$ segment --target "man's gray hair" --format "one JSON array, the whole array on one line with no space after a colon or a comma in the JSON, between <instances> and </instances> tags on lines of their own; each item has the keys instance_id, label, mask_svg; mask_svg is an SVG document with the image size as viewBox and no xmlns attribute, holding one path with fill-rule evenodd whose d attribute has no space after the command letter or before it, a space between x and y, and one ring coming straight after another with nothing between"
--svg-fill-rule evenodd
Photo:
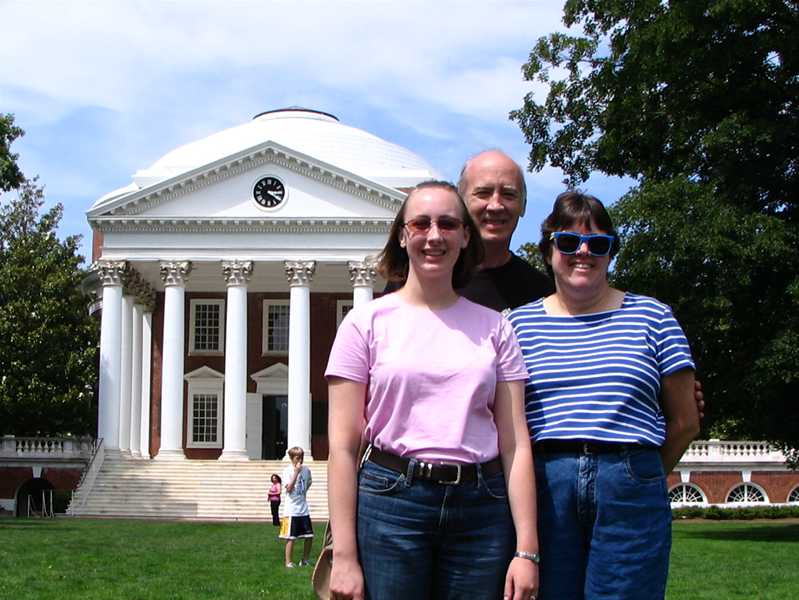
<instances>
[{"instance_id":1,"label":"man's gray hair","mask_svg":"<svg viewBox=\"0 0 799 600\"><path fill-rule=\"evenodd\" d=\"M527 191L526 183L523 170L520 165L501 149L497 148L488 148L477 153L468 158L461 169L457 185L458 191L468 205L469 200L466 191L467 184L466 177L466 172L472 161L476 158L484 154L491 152L495 152L503 155L509 159L515 166L518 172L518 176L521 184L521 192L522 216L526 212Z\"/></svg>"}]
</instances>

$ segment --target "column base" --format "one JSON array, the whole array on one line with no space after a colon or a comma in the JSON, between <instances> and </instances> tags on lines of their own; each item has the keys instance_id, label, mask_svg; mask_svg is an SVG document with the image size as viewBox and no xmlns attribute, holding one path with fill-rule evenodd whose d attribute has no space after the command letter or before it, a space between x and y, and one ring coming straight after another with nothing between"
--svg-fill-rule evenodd
<instances>
[{"instance_id":1,"label":"column base","mask_svg":"<svg viewBox=\"0 0 799 600\"><path fill-rule=\"evenodd\" d=\"M183 450L169 450L161 449L158 454L154 458L154 460L165 461L185 461L186 459L185 455Z\"/></svg>"},{"instance_id":2,"label":"column base","mask_svg":"<svg viewBox=\"0 0 799 600\"><path fill-rule=\"evenodd\" d=\"M137 450L132 450L130 453L131 457L134 459L141 459L142 457L141 452Z\"/></svg>"},{"instance_id":3,"label":"column base","mask_svg":"<svg viewBox=\"0 0 799 600\"><path fill-rule=\"evenodd\" d=\"M218 460L221 461L248 461L249 457L246 451L240 450L223 450L223 451Z\"/></svg>"},{"instance_id":4,"label":"column base","mask_svg":"<svg viewBox=\"0 0 799 600\"><path fill-rule=\"evenodd\" d=\"M120 455L124 458L130 458L132 457L131 450L129 449L120 449Z\"/></svg>"}]
</instances>

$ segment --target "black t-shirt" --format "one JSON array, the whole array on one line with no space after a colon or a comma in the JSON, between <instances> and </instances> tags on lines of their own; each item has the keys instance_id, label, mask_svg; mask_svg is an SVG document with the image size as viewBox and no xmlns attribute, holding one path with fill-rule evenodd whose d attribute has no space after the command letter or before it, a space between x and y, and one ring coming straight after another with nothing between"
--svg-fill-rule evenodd
<instances>
[{"instance_id":1,"label":"black t-shirt","mask_svg":"<svg viewBox=\"0 0 799 600\"><path fill-rule=\"evenodd\" d=\"M511 259L503 265L498 267L477 270L465 287L457 290L460 295L474 302L501 312L506 309L517 307L554 293L554 286L549 277L518 256L512 254Z\"/></svg>"},{"instance_id":2,"label":"black t-shirt","mask_svg":"<svg viewBox=\"0 0 799 600\"><path fill-rule=\"evenodd\" d=\"M514 308L554 293L554 287L550 278L513 253L510 260L502 266L477 270L465 287L455 290L462 296L476 303L501 312L509 308ZM386 293L394 291L400 286L390 281L385 288Z\"/></svg>"}]
</instances>

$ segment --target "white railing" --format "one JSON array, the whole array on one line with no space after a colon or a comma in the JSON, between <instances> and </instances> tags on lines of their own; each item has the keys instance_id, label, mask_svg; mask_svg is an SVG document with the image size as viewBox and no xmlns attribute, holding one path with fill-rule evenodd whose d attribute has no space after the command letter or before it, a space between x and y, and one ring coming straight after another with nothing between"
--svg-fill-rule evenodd
<instances>
[{"instance_id":1,"label":"white railing","mask_svg":"<svg viewBox=\"0 0 799 600\"><path fill-rule=\"evenodd\" d=\"M785 464L786 456L778 449L763 441L734 441L707 440L693 442L685 452L680 462L685 463L697 462L710 463L766 463Z\"/></svg>"},{"instance_id":2,"label":"white railing","mask_svg":"<svg viewBox=\"0 0 799 600\"><path fill-rule=\"evenodd\" d=\"M88 437L81 438L65 437L18 437L11 435L6 435L0 441L0 458L29 459L47 459L88 460L94 451L95 441Z\"/></svg>"},{"instance_id":3,"label":"white railing","mask_svg":"<svg viewBox=\"0 0 799 600\"><path fill-rule=\"evenodd\" d=\"M101 437L94 446L94 450L76 488L73 492L70 504L67 510L67 514L75 515L76 511L84 507L92 491L95 481L104 461L104 449L103 440Z\"/></svg>"}]
</instances>

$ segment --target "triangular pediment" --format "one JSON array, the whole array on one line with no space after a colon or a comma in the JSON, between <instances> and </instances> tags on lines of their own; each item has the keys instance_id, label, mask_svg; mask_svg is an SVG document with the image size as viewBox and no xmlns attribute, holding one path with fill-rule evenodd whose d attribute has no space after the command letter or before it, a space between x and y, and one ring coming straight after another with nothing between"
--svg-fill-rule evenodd
<instances>
[{"instance_id":1,"label":"triangular pediment","mask_svg":"<svg viewBox=\"0 0 799 600\"><path fill-rule=\"evenodd\" d=\"M288 368L286 364L282 363L277 363L250 375L250 378L257 383L265 380L286 379L288 378Z\"/></svg>"},{"instance_id":2,"label":"triangular pediment","mask_svg":"<svg viewBox=\"0 0 799 600\"><path fill-rule=\"evenodd\" d=\"M266 142L237 154L138 190L98 202L87 214L92 225L101 230L137 229L137 225L207 223L218 227L254 224L288 224L385 223L393 218L404 197L404 193L348 172L272 142ZM285 197L277 207L264 208L256 202L253 191L256 183L265 177L276 177L285 187Z\"/></svg>"},{"instance_id":3,"label":"triangular pediment","mask_svg":"<svg viewBox=\"0 0 799 600\"><path fill-rule=\"evenodd\" d=\"M184 375L184 380L189 381L193 379L224 379L224 374L207 366L202 366Z\"/></svg>"}]
</instances>

